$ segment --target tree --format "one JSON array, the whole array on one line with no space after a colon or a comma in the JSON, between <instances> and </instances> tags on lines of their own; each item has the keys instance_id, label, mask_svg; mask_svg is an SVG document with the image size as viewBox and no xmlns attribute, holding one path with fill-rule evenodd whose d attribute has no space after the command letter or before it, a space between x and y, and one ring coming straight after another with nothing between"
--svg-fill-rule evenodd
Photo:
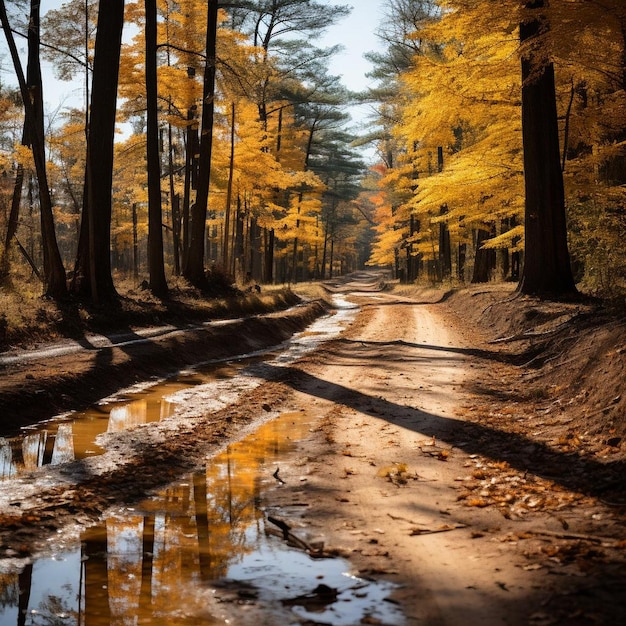
<instances>
[{"instance_id":1,"label":"tree","mask_svg":"<svg viewBox=\"0 0 626 626\"><path fill-rule=\"evenodd\" d=\"M161 202L161 187L160 182L161 174L159 150L158 106L157 101L157 15L156 0L145 0L145 74L147 113L147 154L149 231L148 240L148 260L150 283L150 290L158 297L164 297L167 293L163 253L162 211Z\"/></svg>"},{"instance_id":2,"label":"tree","mask_svg":"<svg viewBox=\"0 0 626 626\"><path fill-rule=\"evenodd\" d=\"M420 26L409 40L417 43L411 67L403 71L395 108L388 104L386 110L396 140L402 140L393 160L397 173L383 178L407 194L402 200L421 224L417 235L408 227L407 243L417 243L419 252L436 259L439 253L431 230L447 225L451 237L459 243L458 269L465 264L464 246L473 239L478 245L474 257L479 263L489 250L503 248L501 270L508 268L508 252L516 254L526 245L527 259L526 273L520 282L520 292L542 295L575 293L569 259L562 172L566 154L561 160L560 143L572 142L574 128L581 131L562 96L569 93L570 71L572 84L588 80L609 29L605 27L619 20L598 19L601 12L594 2L552 0L543 2L494 2L486 3L473 0L441 0L441 10ZM445 168L434 168L434 154L441 149L446 156ZM603 59L601 73L607 76L614 73L611 65ZM554 62L567 79L555 83ZM510 34L520 27L519 48ZM569 196L571 205L576 196L573 187ZM610 43L608 50L623 49ZM614 2L603 3L605 12ZM520 81L520 56L524 75ZM395 209L399 220L405 212ZM474 272L484 280L486 272ZM559 129L558 118L566 120ZM591 49L594 57L584 58ZM585 47L573 42L586 41Z\"/></svg>"},{"instance_id":3,"label":"tree","mask_svg":"<svg viewBox=\"0 0 626 626\"><path fill-rule=\"evenodd\" d=\"M548 39L545 46L554 53L557 83L557 102L562 131L562 160L568 223L568 242L576 281L581 290L613 297L623 291L626 277L626 258L621 250L626 233L626 4L620 0L608 0L575 3L575 13L570 4L553 0L547 9L550 27L543 36Z\"/></svg>"},{"instance_id":4,"label":"tree","mask_svg":"<svg viewBox=\"0 0 626 626\"><path fill-rule=\"evenodd\" d=\"M99 11L95 49L91 101L91 112L87 145L84 204L73 288L75 292L91 296L92 300L97 303L115 298L117 294L112 280L110 250L112 202L113 154L118 77L122 31L124 20L124 0L108 0L105 11Z\"/></svg>"},{"instance_id":5,"label":"tree","mask_svg":"<svg viewBox=\"0 0 626 626\"><path fill-rule=\"evenodd\" d=\"M212 155L214 114L215 106L216 48L218 13L218 0L208 0L207 5L206 59L203 88L203 101L200 131L199 159L196 200L191 209L191 216L190 239L186 262L184 266L183 275L194 285L201 287L206 286L206 278L204 266L205 237Z\"/></svg>"},{"instance_id":6,"label":"tree","mask_svg":"<svg viewBox=\"0 0 626 626\"><path fill-rule=\"evenodd\" d=\"M53 63L53 70L56 77L61 80L72 80L77 74L84 73L86 84L88 79L88 75L92 68L93 43L96 30L96 21L98 0L68 0L56 9L51 9L47 11L42 20L43 47L42 56Z\"/></svg>"},{"instance_id":7,"label":"tree","mask_svg":"<svg viewBox=\"0 0 626 626\"><path fill-rule=\"evenodd\" d=\"M24 163L14 155L14 148L20 126L22 130L22 138L24 133L23 107L19 90L0 88L0 149L0 169L2 176L7 182L0 186L0 202L6 206L9 202L10 196L10 209L7 215L0 215L4 229L4 245L0 258L0 285L8 284L9 280L11 267L11 253L14 238L16 238L19 225L20 206L24 179ZM14 182L11 191L8 181L14 174ZM13 166L16 161L18 166Z\"/></svg>"},{"instance_id":8,"label":"tree","mask_svg":"<svg viewBox=\"0 0 626 626\"><path fill-rule=\"evenodd\" d=\"M40 3L36 0L31 1L28 39L28 67L25 79L13 35L9 24L4 0L0 0L0 19L9 46L21 93L25 111L26 143L31 146L39 187L40 212L44 262L45 294L51 297L58 298L64 297L67 293L66 276L57 242L49 187L47 181L44 130L42 81L39 53Z\"/></svg>"},{"instance_id":9,"label":"tree","mask_svg":"<svg viewBox=\"0 0 626 626\"><path fill-rule=\"evenodd\" d=\"M525 255L523 271L518 288L521 293L542 296L570 296L576 293L567 244L567 233L563 179L561 165L557 116L554 66L542 49L533 49L534 41L549 25L543 12L547 4L546 0L533 0L524 5L528 12L526 18L520 25L520 40L522 47L522 128L524 152L525 210Z\"/></svg>"}]
</instances>

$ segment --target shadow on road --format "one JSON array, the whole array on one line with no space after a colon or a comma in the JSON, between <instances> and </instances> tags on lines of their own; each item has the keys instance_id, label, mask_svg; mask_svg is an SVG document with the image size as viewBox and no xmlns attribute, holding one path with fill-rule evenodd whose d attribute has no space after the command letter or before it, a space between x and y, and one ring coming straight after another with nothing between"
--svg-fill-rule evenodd
<instances>
[{"instance_id":1,"label":"shadow on road","mask_svg":"<svg viewBox=\"0 0 626 626\"><path fill-rule=\"evenodd\" d=\"M525 364L528 360L534 356L537 350L527 350L517 353L507 353L499 351L492 351L474 348L464 348L452 346L440 346L428 344L420 344L399 340L385 342L342 339L335 340L338 345L345 344L348 348L363 346L384 349L394 346L427 350L438 352L445 352L474 357L487 360L515 365L520 365Z\"/></svg>"},{"instance_id":2,"label":"shadow on road","mask_svg":"<svg viewBox=\"0 0 626 626\"><path fill-rule=\"evenodd\" d=\"M278 379L296 390L313 396L345 405L355 410L429 437L434 437L469 454L479 454L497 461L505 461L512 467L553 481L569 489L597 497L606 496L610 490L613 498L617 491L624 491L623 475L626 470L626 462L603 463L582 457L575 453L561 452L518 433L506 432L484 425L429 413L414 407L394 403L378 396L368 395L337 383L321 379L294 367L283 368L265 364L262 373L269 379Z\"/></svg>"}]
</instances>

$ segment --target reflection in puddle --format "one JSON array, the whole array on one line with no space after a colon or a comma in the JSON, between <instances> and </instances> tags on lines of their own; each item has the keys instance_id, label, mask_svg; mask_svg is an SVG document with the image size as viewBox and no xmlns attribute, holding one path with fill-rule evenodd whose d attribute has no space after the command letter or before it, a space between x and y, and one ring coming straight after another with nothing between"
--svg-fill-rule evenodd
<instances>
[{"instance_id":1,"label":"reflection in puddle","mask_svg":"<svg viewBox=\"0 0 626 626\"><path fill-rule=\"evenodd\" d=\"M9 438L0 438L0 480L46 465L57 465L99 454L104 451L95 442L98 435L108 432L114 432L142 424L159 421L172 415L176 405L167 400L167 396L190 385L189 378L183 375L182 379L169 380L102 404L64 418L50 420L24 430L24 434ZM207 380L211 372L195 374L195 385Z\"/></svg>"},{"instance_id":2,"label":"reflection in puddle","mask_svg":"<svg viewBox=\"0 0 626 626\"><path fill-rule=\"evenodd\" d=\"M287 365L339 333L353 319L357 307L341 297L335 296L336 313L316 320L303 332L295 335L277 354L269 351L242 356L230 361L205 364L155 384L140 386L84 411L23 429L23 434L9 438L0 437L0 480L5 480L46 465L57 465L101 454L105 451L96 443L98 435L110 432L117 432L137 426L166 419L183 410L183 405L191 406L195 395L207 410L217 410L226 404L236 401L242 391L260 383L261 379L252 379L255 365L267 360L276 365Z\"/></svg>"},{"instance_id":3,"label":"reflection in puddle","mask_svg":"<svg viewBox=\"0 0 626 626\"><path fill-rule=\"evenodd\" d=\"M68 624L102 626L113 624L255 624L330 624L337 626L363 623L404 624L402 616L396 606L384 601L393 590L391 583L377 583L348 576L349 564L341 559L315 559L287 547L281 539L265 533L265 516L259 505L264 487L274 482L272 475L280 459L311 427L303 413L282 415L213 459L202 471L133 508L120 510L107 517L103 524L84 533L75 547L52 559L41 559L17 573L0 574L0 626L19 624ZM286 480L300 480L287 474Z\"/></svg>"}]
</instances>

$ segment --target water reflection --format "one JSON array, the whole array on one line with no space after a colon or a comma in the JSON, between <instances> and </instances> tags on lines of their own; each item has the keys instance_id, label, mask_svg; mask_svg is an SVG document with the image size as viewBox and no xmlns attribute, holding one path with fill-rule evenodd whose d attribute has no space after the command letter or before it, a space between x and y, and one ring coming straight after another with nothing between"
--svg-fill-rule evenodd
<instances>
[{"instance_id":1,"label":"water reflection","mask_svg":"<svg viewBox=\"0 0 626 626\"><path fill-rule=\"evenodd\" d=\"M337 605L325 608L322 623L343 624L359 623L364 615L384 618L383 624L403 624L399 611L381 600L391 591L390 585L379 585L346 577L347 563L336 559L313 560L288 548L281 539L264 535L265 517L259 506L262 489L270 481L278 460L310 428L305 415L289 413L267 424L241 442L232 445L202 470L134 508L117 511L100 525L85 532L74 548L53 559L41 559L17 573L0 575L0 626L20 624L70 624L94 626L149 624L223 624L228 613L237 610L237 602L216 603L213 584L218 580L235 580L252 588L255 601L273 616L271 620L257 619L256 623L297 624L312 619L306 606L293 599L324 583L339 590Z\"/></svg>"},{"instance_id":2,"label":"water reflection","mask_svg":"<svg viewBox=\"0 0 626 626\"><path fill-rule=\"evenodd\" d=\"M172 397L179 391L214 380L232 377L234 373L243 367L243 363L238 366L223 364L192 373L181 373L176 379L166 380L146 388L134 391L109 402L101 404L63 418L48 421L24 430L24 434L9 438L0 438L0 480L13 477L23 472L31 471L46 465L57 465L103 453L103 449L95 443L99 435L108 432L117 432L143 424L160 421L172 416L178 404Z\"/></svg>"}]
</instances>

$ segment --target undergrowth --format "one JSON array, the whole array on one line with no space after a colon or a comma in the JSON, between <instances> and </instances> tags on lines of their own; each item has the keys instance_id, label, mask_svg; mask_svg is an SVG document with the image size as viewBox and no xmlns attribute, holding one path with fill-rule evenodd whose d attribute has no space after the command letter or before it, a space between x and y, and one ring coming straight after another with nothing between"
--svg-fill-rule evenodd
<instances>
[{"instance_id":1,"label":"undergrowth","mask_svg":"<svg viewBox=\"0 0 626 626\"><path fill-rule=\"evenodd\" d=\"M181 279L170 281L169 298L162 300L154 297L148 289L129 280L115 281L119 299L105 305L97 306L87 301L72 297L58 302L41 296L39 284L29 281L0 288L0 350L5 350L13 346L26 346L39 342L80 337L90 332L120 331L156 325L169 324L184 326L211 320L245 316L283 309L296 304L300 297L290 289L280 286L262 287L260 291L232 286L221 296L216 293L206 294L191 286Z\"/></svg>"}]
</instances>

